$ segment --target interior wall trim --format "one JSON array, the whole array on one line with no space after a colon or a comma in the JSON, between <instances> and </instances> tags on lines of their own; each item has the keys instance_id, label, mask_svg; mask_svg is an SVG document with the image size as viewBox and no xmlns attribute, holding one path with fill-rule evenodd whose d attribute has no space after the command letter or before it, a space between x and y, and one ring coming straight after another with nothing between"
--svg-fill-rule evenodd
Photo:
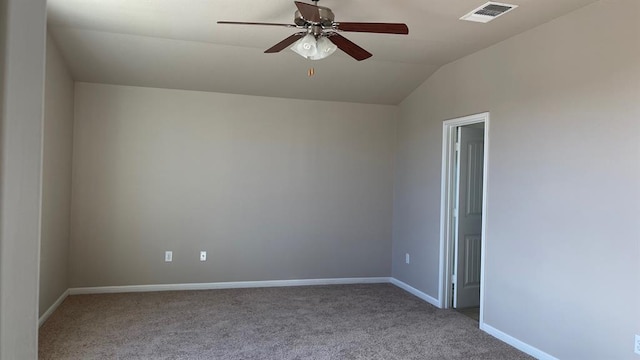
<instances>
[{"instance_id":1,"label":"interior wall trim","mask_svg":"<svg viewBox=\"0 0 640 360\"><path fill-rule=\"evenodd\" d=\"M98 287L89 287L69 288L69 295L92 294L116 293L139 292L164 291L199 290L226 289L243 288L276 287L305 286L328 285L353 284L364 284L387 283L391 283L391 278L387 277L361 277L357 278L336 278L314 279L277 280L257 281L224 282L202 283L163 284L145 285L110 286Z\"/></svg>"},{"instance_id":2,"label":"interior wall trim","mask_svg":"<svg viewBox=\"0 0 640 360\"><path fill-rule=\"evenodd\" d=\"M507 334L485 323L480 323L480 329L487 333L504 342L527 354L532 356L537 359L542 360L558 360L557 358L535 347L530 345Z\"/></svg>"},{"instance_id":3,"label":"interior wall trim","mask_svg":"<svg viewBox=\"0 0 640 360\"><path fill-rule=\"evenodd\" d=\"M439 300L413 287L395 278L391 278L390 283L406 291L419 298L436 307L441 308Z\"/></svg>"},{"instance_id":4,"label":"interior wall trim","mask_svg":"<svg viewBox=\"0 0 640 360\"><path fill-rule=\"evenodd\" d=\"M70 289L66 289L60 296L47 310L46 312L42 314L39 318L38 324L39 328L55 311L70 294Z\"/></svg>"}]
</instances>

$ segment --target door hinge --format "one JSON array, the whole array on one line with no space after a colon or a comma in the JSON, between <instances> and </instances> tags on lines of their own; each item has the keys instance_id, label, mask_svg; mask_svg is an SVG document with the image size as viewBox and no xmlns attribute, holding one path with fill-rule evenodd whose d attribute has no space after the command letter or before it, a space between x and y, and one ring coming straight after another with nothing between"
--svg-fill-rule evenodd
<instances>
[{"instance_id":1,"label":"door hinge","mask_svg":"<svg viewBox=\"0 0 640 360\"><path fill-rule=\"evenodd\" d=\"M460 144L461 143L457 142L455 144L455 151L458 151L459 153L460 149Z\"/></svg>"},{"instance_id":2,"label":"door hinge","mask_svg":"<svg viewBox=\"0 0 640 360\"><path fill-rule=\"evenodd\" d=\"M458 210L456 207L453 211L453 217L456 217L457 219L458 215Z\"/></svg>"}]
</instances>

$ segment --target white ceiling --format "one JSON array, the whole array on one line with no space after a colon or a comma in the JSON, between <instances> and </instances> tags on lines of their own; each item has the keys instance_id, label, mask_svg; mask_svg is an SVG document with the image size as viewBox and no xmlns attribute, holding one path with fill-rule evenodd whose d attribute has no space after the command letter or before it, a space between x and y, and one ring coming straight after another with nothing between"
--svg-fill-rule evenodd
<instances>
[{"instance_id":1,"label":"white ceiling","mask_svg":"<svg viewBox=\"0 0 640 360\"><path fill-rule=\"evenodd\" d=\"M322 0L319 5L331 8L336 15L336 21L403 22L409 26L409 35L341 33L346 37L372 53L372 58L359 62L339 51L329 58L318 61L307 60L288 50L275 54L263 54L264 50L297 31L291 28L262 26L218 25L217 20L292 23L295 7L292 0L48 0L49 29L67 62L73 77L78 81L294 98L385 104L397 104L441 66L596 1L592 0L521 0L505 1L520 7L487 24L459 21L460 17L486 2L486 0ZM315 67L315 77L307 77L308 67Z\"/></svg>"}]
</instances>

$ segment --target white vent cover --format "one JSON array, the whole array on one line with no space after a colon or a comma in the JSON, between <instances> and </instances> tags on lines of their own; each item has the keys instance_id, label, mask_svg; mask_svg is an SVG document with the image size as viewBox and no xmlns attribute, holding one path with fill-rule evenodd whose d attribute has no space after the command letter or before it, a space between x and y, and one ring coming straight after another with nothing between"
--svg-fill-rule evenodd
<instances>
[{"instance_id":1,"label":"white vent cover","mask_svg":"<svg viewBox=\"0 0 640 360\"><path fill-rule=\"evenodd\" d=\"M519 6L509 4L493 2L487 2L487 3L475 9L469 13L459 19L464 20L476 22L486 23L514 9Z\"/></svg>"}]
</instances>

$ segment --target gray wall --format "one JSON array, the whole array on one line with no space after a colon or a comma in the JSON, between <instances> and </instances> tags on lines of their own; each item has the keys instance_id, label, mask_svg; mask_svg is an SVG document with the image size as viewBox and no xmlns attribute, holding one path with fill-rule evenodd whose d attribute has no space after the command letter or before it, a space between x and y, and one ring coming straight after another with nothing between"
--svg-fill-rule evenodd
<instances>
[{"instance_id":1,"label":"gray wall","mask_svg":"<svg viewBox=\"0 0 640 360\"><path fill-rule=\"evenodd\" d=\"M636 0L608 0L596 3L443 67L402 103L398 135L394 213L393 276L435 297L438 293L441 138L443 120L486 111L491 112L488 184L485 290L485 323L560 359L637 359L633 352L633 334L640 334L640 298L637 285L640 281L640 25L640 2ZM404 252L412 253L412 264L404 265Z\"/></svg>"},{"instance_id":2,"label":"gray wall","mask_svg":"<svg viewBox=\"0 0 640 360\"><path fill-rule=\"evenodd\" d=\"M74 165L72 192L71 287L116 285L389 276L391 271L391 234L394 131L398 107L344 103L294 100L198 92L77 83L75 92ZM174 261L166 264L162 258L165 250L173 250ZM202 264L198 259L199 250L208 250L208 260Z\"/></svg>"},{"instance_id":3,"label":"gray wall","mask_svg":"<svg viewBox=\"0 0 640 360\"><path fill-rule=\"evenodd\" d=\"M1 7L9 11L0 17L7 19L6 30L0 32L5 42L3 48L4 64L3 91L0 148L0 322L0 359L37 359L38 279L40 224L42 142L44 72L45 58L45 31L46 2L42 0L7 0Z\"/></svg>"},{"instance_id":4,"label":"gray wall","mask_svg":"<svg viewBox=\"0 0 640 360\"><path fill-rule=\"evenodd\" d=\"M0 49L2 49L2 54L5 54L6 50L7 22L7 1L0 1ZM5 70L5 56L0 56L0 113L2 117L0 119L4 118L3 106L4 102Z\"/></svg>"},{"instance_id":5,"label":"gray wall","mask_svg":"<svg viewBox=\"0 0 640 360\"><path fill-rule=\"evenodd\" d=\"M40 269L39 312L41 316L68 288L68 264L70 225L71 181L74 83L53 39L48 35L47 44L45 89L45 107L43 143L42 196L42 223Z\"/></svg>"},{"instance_id":6,"label":"gray wall","mask_svg":"<svg viewBox=\"0 0 640 360\"><path fill-rule=\"evenodd\" d=\"M0 166L4 167L5 160L1 157L4 151L4 133L5 115L4 111L5 95L5 56L0 56L0 160ZM4 269L2 265L4 254L3 249L5 240L5 235L0 232L0 347L10 339L3 333L2 317L3 319L2 311L4 311L4 306L2 306L2 293L9 290L3 275L8 269ZM0 1L0 48L5 55L7 49L6 45L7 39L7 29L8 25L7 12L7 1ZM4 221L1 212L0 214L0 221ZM2 201L2 194L0 191L0 201ZM2 359L2 355L0 351L0 359ZM1 206L5 207L4 201ZM1 182L4 182L4 178L2 178Z\"/></svg>"}]
</instances>

